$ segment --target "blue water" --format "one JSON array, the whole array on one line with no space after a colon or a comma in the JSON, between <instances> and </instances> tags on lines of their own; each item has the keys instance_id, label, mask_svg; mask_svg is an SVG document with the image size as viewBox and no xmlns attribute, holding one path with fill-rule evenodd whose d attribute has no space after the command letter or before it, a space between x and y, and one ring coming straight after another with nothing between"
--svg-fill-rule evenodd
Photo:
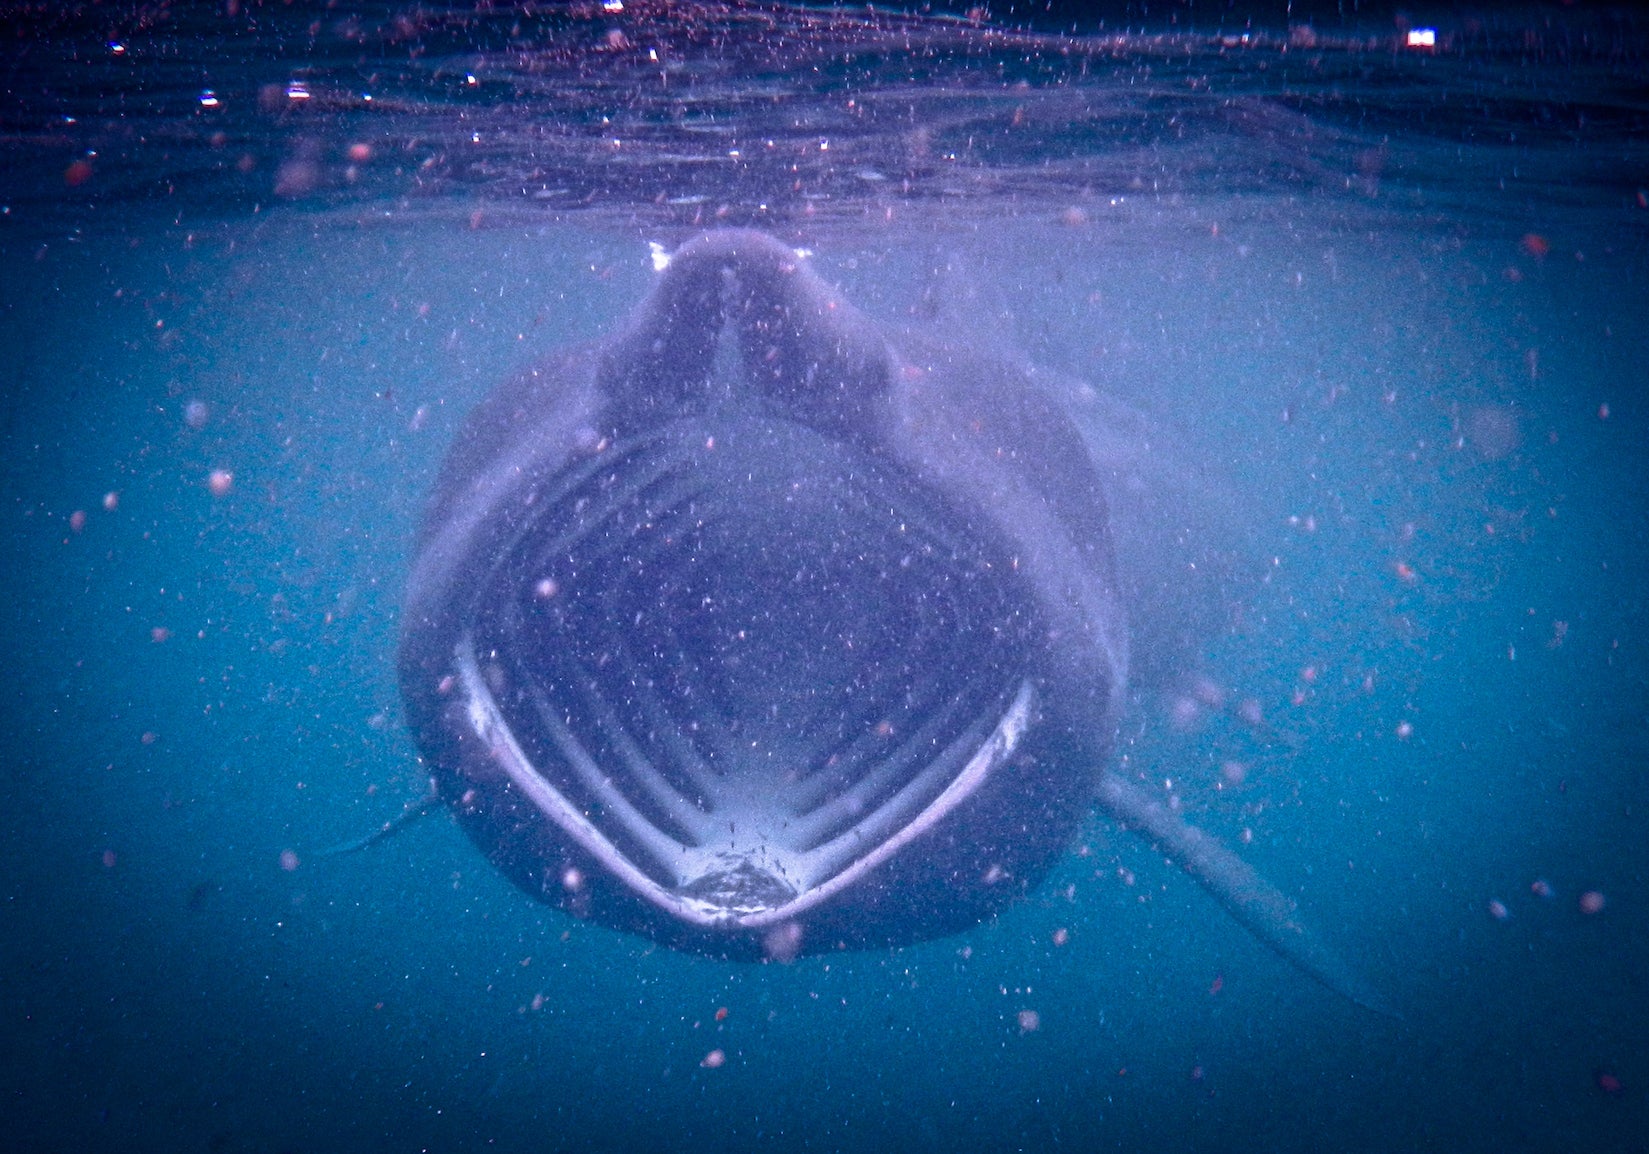
<instances>
[{"instance_id":1,"label":"blue water","mask_svg":"<svg viewBox=\"0 0 1649 1154\"><path fill-rule=\"evenodd\" d=\"M719 1149L1639 1150L1649 1132L1648 694L1649 484L1649 212L1631 184L1589 199L1538 188L1494 196L1485 184L1480 215L1449 197L1147 196L1017 200L996 212L908 206L873 189L861 224L774 222L854 302L896 320L930 287L937 253L964 257L975 334L1032 362L1092 422L1088 385L1136 407L1174 455L1206 471L1241 544L1231 628L1209 640L1201 675L1228 704L1177 715L1175 694L1142 693L1125 723L1118 758L1277 883L1398 1008L1399 1021L1364 1011L1292 971L1148 846L1098 816L1033 899L965 935L917 946L750 966L689 957L549 911L506 884L446 817L430 817L365 853L325 859L317 851L371 831L425 789L392 676L398 607L421 503L458 422L494 383L551 349L607 334L650 284L647 241L679 242L691 223L476 210L461 197L427 212L269 196L252 205L115 201L67 218L19 201L0 224L7 756L0 760L0 1088L7 1145L17 1149L398 1150Z\"/></svg>"}]
</instances>

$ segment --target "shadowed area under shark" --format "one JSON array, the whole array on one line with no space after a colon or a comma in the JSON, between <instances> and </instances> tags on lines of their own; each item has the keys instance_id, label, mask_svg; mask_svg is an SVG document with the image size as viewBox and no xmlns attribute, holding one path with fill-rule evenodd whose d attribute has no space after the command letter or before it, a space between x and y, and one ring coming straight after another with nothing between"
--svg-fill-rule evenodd
<instances>
[{"instance_id":1,"label":"shadowed area under shark","mask_svg":"<svg viewBox=\"0 0 1649 1154\"><path fill-rule=\"evenodd\" d=\"M1172 562L1149 574L1129 572L1129 559L1161 556L1125 534L1174 531L1167 517L1108 517L1107 494L1123 471L1102 448L1126 431L1085 436L1032 370L932 326L884 327L845 302L794 250L759 232L727 230L698 236L668 259L643 303L612 340L561 353L495 391L476 409L450 451L429 508L405 605L399 673L410 721L440 797L494 866L539 900L678 948L744 960L907 943L962 931L1026 894L1066 850L1093 804L1152 842L1257 936L1302 971L1368 1008L1390 1013L1376 990L1303 925L1291 899L1112 765L1118 720L1129 683L1130 649L1154 637L1147 623L1181 599Z\"/></svg>"}]
</instances>

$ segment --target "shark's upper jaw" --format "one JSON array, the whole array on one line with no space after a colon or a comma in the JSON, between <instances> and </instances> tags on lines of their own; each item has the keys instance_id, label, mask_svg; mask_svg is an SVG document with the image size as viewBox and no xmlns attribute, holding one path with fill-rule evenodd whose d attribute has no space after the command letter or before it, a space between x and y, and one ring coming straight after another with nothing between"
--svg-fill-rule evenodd
<instances>
[{"instance_id":1,"label":"shark's upper jaw","mask_svg":"<svg viewBox=\"0 0 1649 1154\"><path fill-rule=\"evenodd\" d=\"M779 416L746 413L685 418L597 453L533 497L495 563L471 591L471 613L453 654L468 724L518 793L591 860L643 901L695 926L754 929L784 923L857 884L911 842L938 826L1011 757L1038 711L1027 663L1038 615L1014 577L1014 558L888 465Z\"/></svg>"}]
</instances>

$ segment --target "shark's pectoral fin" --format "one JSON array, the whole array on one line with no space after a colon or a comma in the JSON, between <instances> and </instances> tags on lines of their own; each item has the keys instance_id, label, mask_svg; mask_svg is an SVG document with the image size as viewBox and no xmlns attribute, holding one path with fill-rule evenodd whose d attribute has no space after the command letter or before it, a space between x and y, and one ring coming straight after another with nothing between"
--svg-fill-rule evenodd
<instances>
[{"instance_id":1,"label":"shark's pectoral fin","mask_svg":"<svg viewBox=\"0 0 1649 1154\"><path fill-rule=\"evenodd\" d=\"M373 847L398 834L408 827L444 805L444 800L432 784L429 791L420 799L406 803L401 813L395 817L384 822L371 833L318 851L317 856L327 858L348 855Z\"/></svg>"},{"instance_id":2,"label":"shark's pectoral fin","mask_svg":"<svg viewBox=\"0 0 1649 1154\"><path fill-rule=\"evenodd\" d=\"M1305 926L1294 902L1262 877L1237 854L1206 833L1189 824L1161 802L1109 770L1101 775L1097 800L1113 818L1146 837L1204 886L1235 918L1283 958L1330 989L1375 1012L1394 1018L1400 1017L1385 998L1363 976Z\"/></svg>"}]
</instances>

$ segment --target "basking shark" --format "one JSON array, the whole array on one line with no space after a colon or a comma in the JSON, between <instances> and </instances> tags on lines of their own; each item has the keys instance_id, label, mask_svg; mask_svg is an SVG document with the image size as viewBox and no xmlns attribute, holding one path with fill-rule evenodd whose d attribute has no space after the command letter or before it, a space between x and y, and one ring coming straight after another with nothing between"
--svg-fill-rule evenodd
<instances>
[{"instance_id":1,"label":"basking shark","mask_svg":"<svg viewBox=\"0 0 1649 1154\"><path fill-rule=\"evenodd\" d=\"M405 604L399 673L410 721L440 797L495 866L536 899L684 950L748 959L906 943L962 931L1025 894L1066 850L1093 804L1153 841L1271 948L1332 989L1379 1010L1379 996L1299 920L1293 903L1238 857L1111 766L1119 715L1129 683L1130 615L1147 616L1118 575L1104 474L1065 407L1014 365L941 331L884 327L850 305L794 250L758 231L701 234L669 257L647 297L611 340L561 353L488 395L455 440L430 503Z\"/></svg>"}]
</instances>

